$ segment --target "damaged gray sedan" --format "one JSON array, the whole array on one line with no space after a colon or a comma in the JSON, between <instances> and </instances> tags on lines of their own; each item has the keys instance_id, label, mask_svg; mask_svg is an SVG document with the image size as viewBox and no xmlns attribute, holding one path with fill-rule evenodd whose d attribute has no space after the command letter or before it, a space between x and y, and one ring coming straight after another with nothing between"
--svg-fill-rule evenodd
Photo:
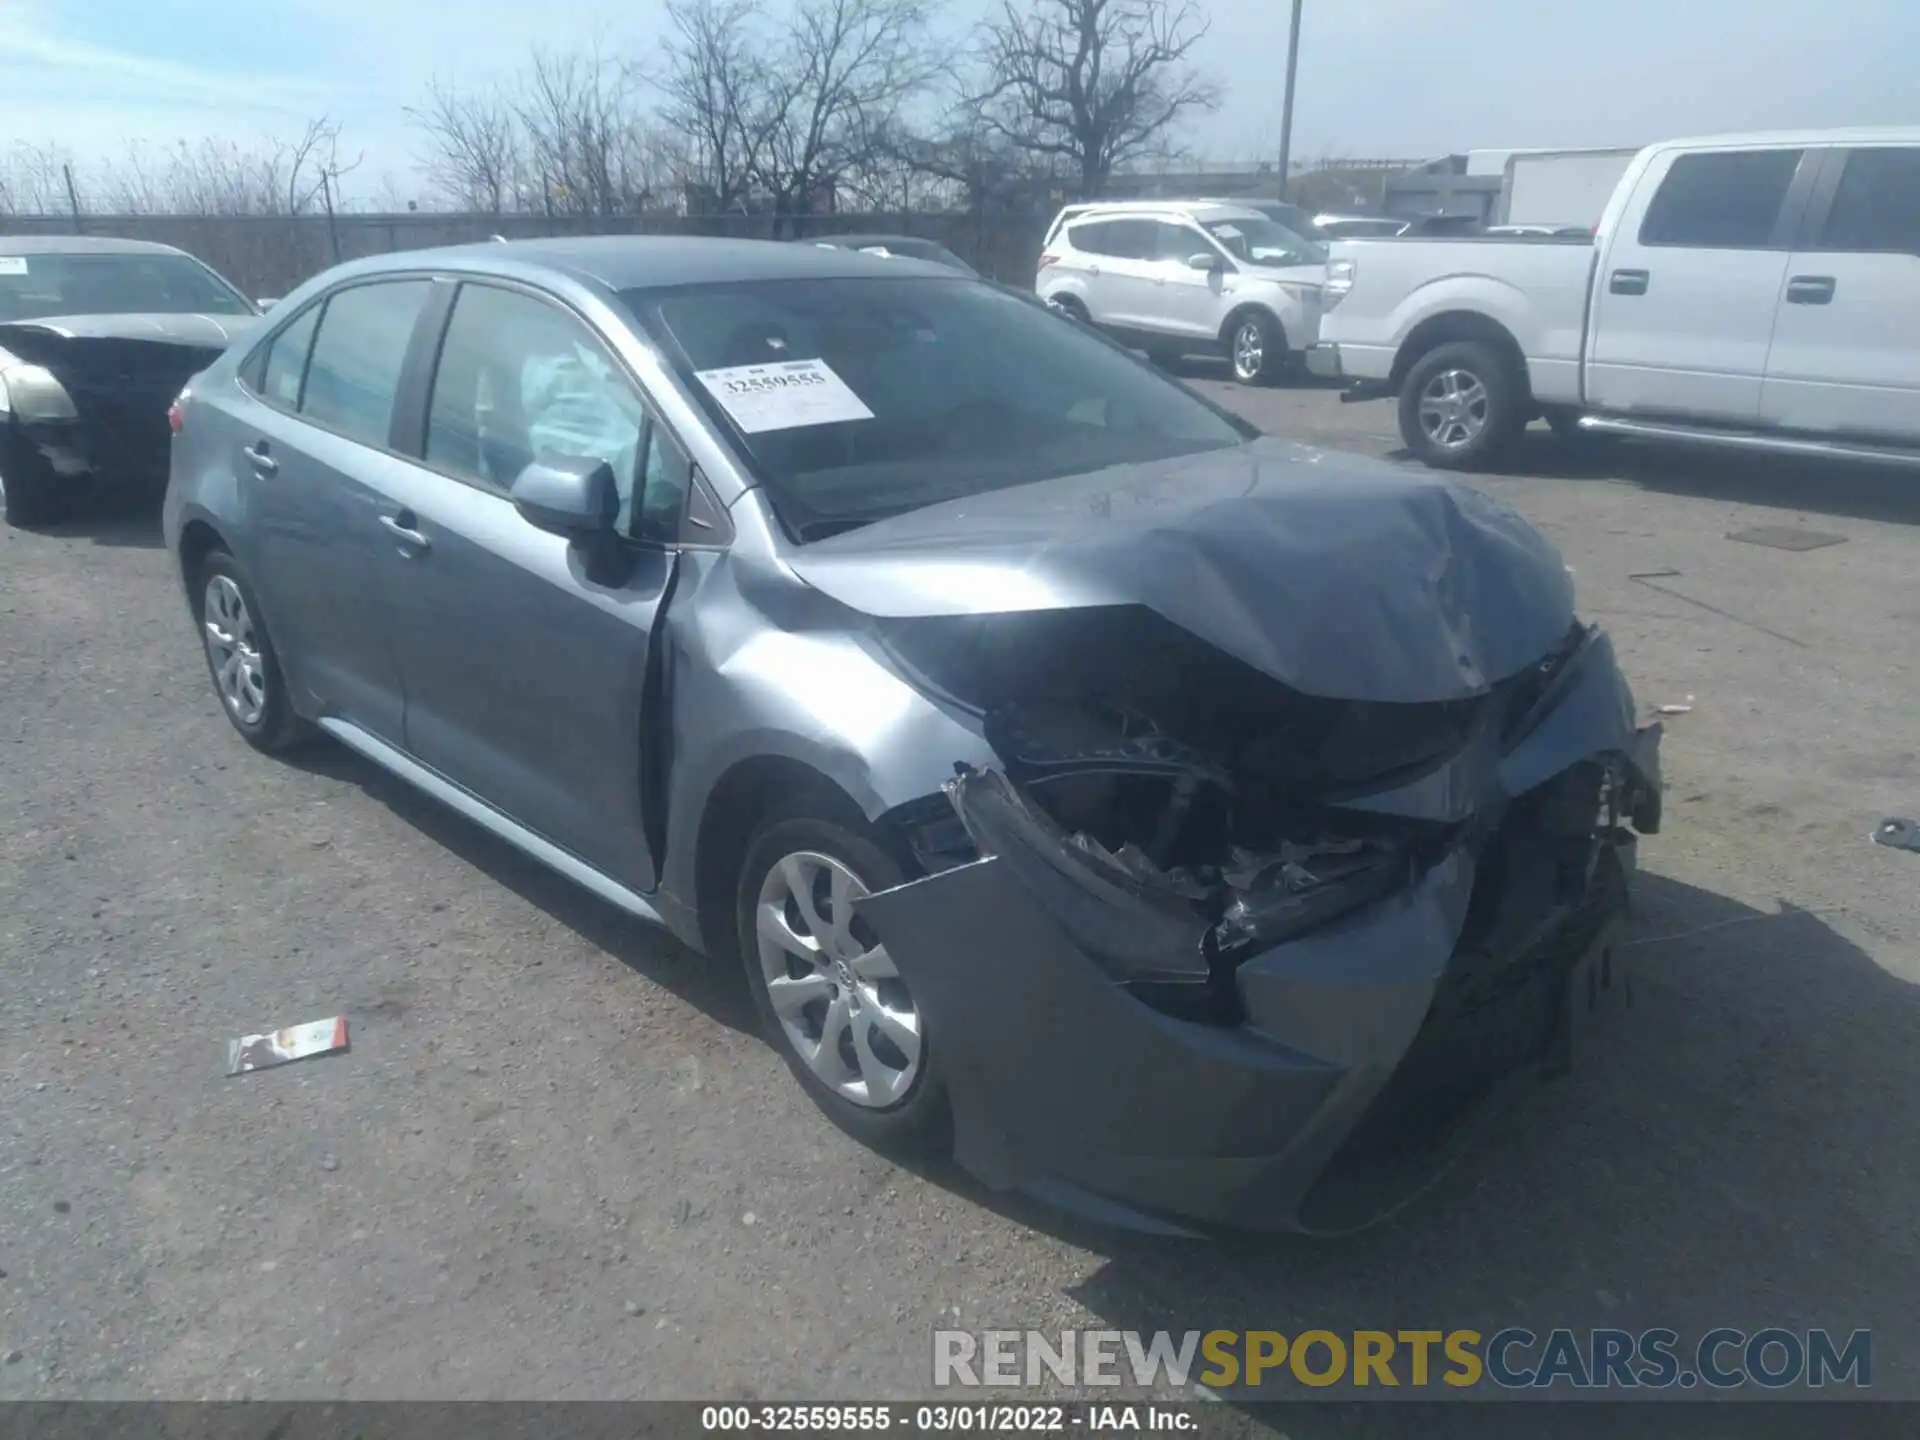
<instances>
[{"instance_id":1,"label":"damaged gray sedan","mask_svg":"<svg viewBox=\"0 0 1920 1440\"><path fill-rule=\"evenodd\" d=\"M609 238L519 243L390 256L329 271L277 306L268 332L200 374L178 404L166 524L221 705L243 738L269 752L325 732L615 903L745 972L771 1038L811 1096L846 1129L875 1145L947 1147L982 1181L1134 1227L1351 1229L1393 1209L1505 1080L1569 1061L1596 1009L1628 983L1613 938L1640 833L1659 826L1658 730L1641 730L1606 636L1576 620L1568 571L1513 510L1451 482L1265 438L1111 344L992 286L910 261L781 244Z\"/></svg>"}]
</instances>

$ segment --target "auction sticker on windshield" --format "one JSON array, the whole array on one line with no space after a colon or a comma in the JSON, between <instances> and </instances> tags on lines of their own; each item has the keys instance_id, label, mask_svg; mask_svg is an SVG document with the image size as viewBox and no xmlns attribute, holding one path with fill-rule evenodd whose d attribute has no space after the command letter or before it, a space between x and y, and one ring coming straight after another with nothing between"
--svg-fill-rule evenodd
<instances>
[{"instance_id":1,"label":"auction sticker on windshield","mask_svg":"<svg viewBox=\"0 0 1920 1440\"><path fill-rule=\"evenodd\" d=\"M17 276L29 274L28 264L25 257L18 257L0 256L0 276Z\"/></svg>"},{"instance_id":2,"label":"auction sticker on windshield","mask_svg":"<svg viewBox=\"0 0 1920 1440\"><path fill-rule=\"evenodd\" d=\"M822 358L696 371L696 377L723 407L741 431L748 434L874 418L872 412Z\"/></svg>"}]
</instances>

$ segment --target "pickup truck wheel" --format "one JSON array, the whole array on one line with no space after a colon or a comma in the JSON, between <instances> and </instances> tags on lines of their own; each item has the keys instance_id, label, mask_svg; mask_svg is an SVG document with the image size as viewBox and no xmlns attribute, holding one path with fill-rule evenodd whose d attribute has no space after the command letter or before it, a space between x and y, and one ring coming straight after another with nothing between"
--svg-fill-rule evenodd
<instances>
[{"instance_id":1,"label":"pickup truck wheel","mask_svg":"<svg viewBox=\"0 0 1920 1440\"><path fill-rule=\"evenodd\" d=\"M55 523L67 517L72 511L76 494L72 482L62 478L32 446L16 435L0 436L0 502L8 526L25 529Z\"/></svg>"},{"instance_id":2,"label":"pickup truck wheel","mask_svg":"<svg viewBox=\"0 0 1920 1440\"><path fill-rule=\"evenodd\" d=\"M1524 426L1526 417L1524 380L1515 374L1509 359L1493 346L1475 340L1441 344L1416 362L1401 385L1398 424L1409 451L1431 468L1474 471L1489 466Z\"/></svg>"},{"instance_id":3,"label":"pickup truck wheel","mask_svg":"<svg viewBox=\"0 0 1920 1440\"><path fill-rule=\"evenodd\" d=\"M764 823L749 847L737 893L737 927L747 978L765 1031L809 1096L842 1130L878 1150L938 1152L951 1146L948 1097L919 1010L883 944L852 908L852 900L905 882L902 868L850 814L827 819L803 802Z\"/></svg>"},{"instance_id":4,"label":"pickup truck wheel","mask_svg":"<svg viewBox=\"0 0 1920 1440\"><path fill-rule=\"evenodd\" d=\"M1263 310L1247 310L1233 317L1226 330L1227 352L1235 379L1243 385L1259 385L1278 379L1287 369L1288 353L1286 337L1277 319Z\"/></svg>"}]
</instances>

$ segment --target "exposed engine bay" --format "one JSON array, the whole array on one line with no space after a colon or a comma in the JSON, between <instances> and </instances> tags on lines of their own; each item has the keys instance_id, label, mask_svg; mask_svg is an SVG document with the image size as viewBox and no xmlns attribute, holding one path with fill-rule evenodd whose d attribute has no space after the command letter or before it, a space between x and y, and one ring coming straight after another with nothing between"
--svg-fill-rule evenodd
<instances>
[{"instance_id":1,"label":"exposed engine bay","mask_svg":"<svg viewBox=\"0 0 1920 1440\"><path fill-rule=\"evenodd\" d=\"M947 814L927 805L912 833L917 862L930 874L989 854L1005 857L1025 876L1051 873L1065 883L1047 888L1048 904L1077 941L1164 1008L1201 1018L1231 1018L1231 972L1243 959L1401 890L1457 845L1481 842L1506 810L1444 821L1378 813L1344 803L1410 784L1477 744L1494 750L1520 734L1590 632L1577 625L1541 661L1478 696L1429 704L1329 700L1297 692L1138 606L1105 608L917 621L889 627L887 647L942 696L975 711L1004 771L963 768L946 788ZM1575 768L1520 807L1544 839L1567 841L1586 859L1622 821L1630 800L1623 767L1595 761Z\"/></svg>"}]
</instances>

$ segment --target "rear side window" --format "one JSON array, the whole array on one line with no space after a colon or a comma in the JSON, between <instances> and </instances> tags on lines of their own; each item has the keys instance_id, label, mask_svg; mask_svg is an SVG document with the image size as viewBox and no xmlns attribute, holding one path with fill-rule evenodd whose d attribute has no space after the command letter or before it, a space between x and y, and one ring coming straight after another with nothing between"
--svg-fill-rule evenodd
<instances>
[{"instance_id":1,"label":"rear side window","mask_svg":"<svg viewBox=\"0 0 1920 1440\"><path fill-rule=\"evenodd\" d=\"M1069 243L1076 249L1089 254L1115 254L1111 248L1114 225L1110 222L1088 222L1069 226L1066 231Z\"/></svg>"},{"instance_id":2,"label":"rear side window","mask_svg":"<svg viewBox=\"0 0 1920 1440\"><path fill-rule=\"evenodd\" d=\"M1648 209L1638 237L1643 245L1685 246L1705 248L1758 249L1771 245L1782 206L1803 153L1797 149L1690 154L1676 158Z\"/></svg>"},{"instance_id":3,"label":"rear side window","mask_svg":"<svg viewBox=\"0 0 1920 1440\"><path fill-rule=\"evenodd\" d=\"M1817 248L1829 251L1920 253L1920 147L1894 148L1855 149L1849 155Z\"/></svg>"},{"instance_id":4,"label":"rear side window","mask_svg":"<svg viewBox=\"0 0 1920 1440\"><path fill-rule=\"evenodd\" d=\"M298 410L309 353L321 312L321 305L312 305L305 310L270 341L258 374L257 387L264 398L289 410Z\"/></svg>"},{"instance_id":5,"label":"rear side window","mask_svg":"<svg viewBox=\"0 0 1920 1440\"><path fill-rule=\"evenodd\" d=\"M312 349L300 412L308 418L364 443L385 448L388 442L396 393L415 322L430 290L430 282L423 279L371 283L338 291L328 299Z\"/></svg>"},{"instance_id":6,"label":"rear side window","mask_svg":"<svg viewBox=\"0 0 1920 1440\"><path fill-rule=\"evenodd\" d=\"M1157 242L1155 222L1144 220L1117 220L1085 223L1069 228L1069 238L1076 248L1086 253L1122 258L1150 259L1155 253Z\"/></svg>"}]
</instances>

